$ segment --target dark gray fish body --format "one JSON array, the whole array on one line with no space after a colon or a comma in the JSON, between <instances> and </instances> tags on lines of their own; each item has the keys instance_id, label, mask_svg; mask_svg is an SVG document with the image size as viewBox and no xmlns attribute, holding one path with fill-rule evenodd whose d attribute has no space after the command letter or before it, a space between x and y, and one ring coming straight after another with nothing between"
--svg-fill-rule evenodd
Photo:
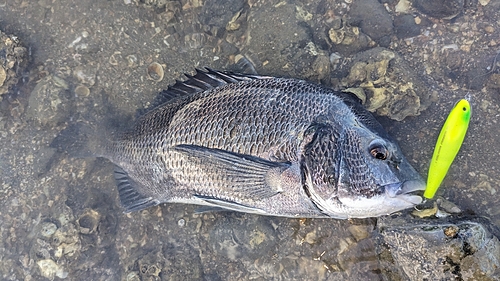
<instances>
[{"instance_id":1,"label":"dark gray fish body","mask_svg":"<svg viewBox=\"0 0 500 281\"><path fill-rule=\"evenodd\" d=\"M331 217L338 218L379 216L414 206L422 201L421 197L408 193L426 188L424 182L403 156L397 145L385 132L377 121L351 97L324 87L295 79L238 75L209 70L205 72L199 71L185 82L179 82L162 93L157 105L142 116L131 131L117 140L109 142L103 155L117 165L115 174L122 204L127 211L138 210L166 202L196 204L265 215L292 217Z\"/></svg>"}]
</instances>

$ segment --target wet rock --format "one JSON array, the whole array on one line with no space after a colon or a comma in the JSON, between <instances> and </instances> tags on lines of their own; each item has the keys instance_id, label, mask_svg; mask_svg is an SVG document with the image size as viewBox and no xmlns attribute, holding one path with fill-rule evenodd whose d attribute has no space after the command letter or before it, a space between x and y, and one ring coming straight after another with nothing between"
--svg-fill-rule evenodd
<instances>
[{"instance_id":1,"label":"wet rock","mask_svg":"<svg viewBox=\"0 0 500 281\"><path fill-rule=\"evenodd\" d=\"M30 258L38 267L40 275L53 281L54 277L65 278L75 269L68 265L75 262L80 255L82 249L80 236L74 223L74 218L71 209L62 204L58 204L51 209L52 215L44 221L40 222L27 237L29 240L27 245L30 245Z\"/></svg>"},{"instance_id":2,"label":"wet rock","mask_svg":"<svg viewBox=\"0 0 500 281\"><path fill-rule=\"evenodd\" d=\"M349 15L349 23L360 27L362 31L382 46L388 46L390 42L390 37L393 33L393 25L391 16L380 2L376 0L361 0L359 1L353 1Z\"/></svg>"},{"instance_id":3,"label":"wet rock","mask_svg":"<svg viewBox=\"0 0 500 281\"><path fill-rule=\"evenodd\" d=\"M44 126L50 124L55 125L60 122L67 121L73 108L73 103L71 102L71 98L68 91L69 87L66 81L58 76L49 75L38 82L31 93L28 102L29 104L26 113L29 118L33 119L40 125Z\"/></svg>"},{"instance_id":4,"label":"wet rock","mask_svg":"<svg viewBox=\"0 0 500 281\"><path fill-rule=\"evenodd\" d=\"M455 17L463 11L464 5L465 0L414 0L413 4L419 11L427 15L437 18L451 19Z\"/></svg>"},{"instance_id":5,"label":"wet rock","mask_svg":"<svg viewBox=\"0 0 500 281\"><path fill-rule=\"evenodd\" d=\"M313 71L312 75L317 75L318 79L321 80L328 76L330 73L330 65L331 65L329 56L323 53L317 55L315 60L313 63L312 67Z\"/></svg>"},{"instance_id":6,"label":"wet rock","mask_svg":"<svg viewBox=\"0 0 500 281\"><path fill-rule=\"evenodd\" d=\"M241 221L231 218L226 219L218 222L213 228L210 236L210 240L214 248L215 252L233 261L238 259L242 256L253 258L259 258L262 254L272 250L277 242L274 228L264 219L257 217L253 223L246 222L243 226Z\"/></svg>"},{"instance_id":7,"label":"wet rock","mask_svg":"<svg viewBox=\"0 0 500 281\"><path fill-rule=\"evenodd\" d=\"M437 203L440 209L442 209L448 213L453 214L458 214L462 212L462 210L455 204L454 203L443 198L440 198L436 199L436 203Z\"/></svg>"},{"instance_id":8,"label":"wet rock","mask_svg":"<svg viewBox=\"0 0 500 281\"><path fill-rule=\"evenodd\" d=\"M348 56L361 51L367 50L373 41L365 34L361 32L358 27L348 26L342 26L339 28L331 28L328 32L329 37L330 41L333 45L332 50L341 54L344 56Z\"/></svg>"},{"instance_id":9,"label":"wet rock","mask_svg":"<svg viewBox=\"0 0 500 281\"><path fill-rule=\"evenodd\" d=\"M202 280L203 270L199 256L200 254L199 250L185 243L179 243L174 239L166 239L157 243L151 244L149 240L154 235L148 232L147 237L144 241L134 241L130 253L130 257L126 265L127 270L124 275L129 280L194 280ZM170 237L176 237L176 234L172 233Z\"/></svg>"},{"instance_id":10,"label":"wet rock","mask_svg":"<svg viewBox=\"0 0 500 281\"><path fill-rule=\"evenodd\" d=\"M172 2L168 0L125 0L125 4L128 4L133 2L137 4L142 4L142 5L154 7L160 9L165 7L168 2Z\"/></svg>"},{"instance_id":11,"label":"wet rock","mask_svg":"<svg viewBox=\"0 0 500 281\"><path fill-rule=\"evenodd\" d=\"M81 83L89 87L91 87L94 85L96 81L97 67L91 65L87 65L85 66L78 66L73 69L73 76Z\"/></svg>"},{"instance_id":12,"label":"wet rock","mask_svg":"<svg viewBox=\"0 0 500 281\"><path fill-rule=\"evenodd\" d=\"M163 254L167 259L166 265L163 269L163 275L169 276L171 280L199 280L203 279L203 268L202 261L200 258L200 254L198 250L190 246L178 246L180 245L175 246L170 244L163 247Z\"/></svg>"},{"instance_id":13,"label":"wet rock","mask_svg":"<svg viewBox=\"0 0 500 281\"><path fill-rule=\"evenodd\" d=\"M313 65L319 54L327 53L311 41L313 40L304 25L303 21L297 19L297 15L298 11L296 6L291 4L284 4L282 5L254 7L249 11L248 20L248 27L245 35L247 39L241 53L253 63L258 73L263 74L271 74L281 76L306 77L312 80L316 80L318 75L313 69ZM266 29L266 33L261 31Z\"/></svg>"},{"instance_id":14,"label":"wet rock","mask_svg":"<svg viewBox=\"0 0 500 281\"><path fill-rule=\"evenodd\" d=\"M491 76L487 75L490 73L492 66L495 70L500 65L492 64L492 62L495 62L496 55L492 56L484 56L478 58L476 64L472 65L463 72L459 78L460 82L464 83L469 89L476 90L480 90L486 85L491 88L492 85L488 78Z\"/></svg>"},{"instance_id":15,"label":"wet rock","mask_svg":"<svg viewBox=\"0 0 500 281\"><path fill-rule=\"evenodd\" d=\"M73 223L68 223L60 228L56 230L56 231L52 237L52 243L54 247L54 255L56 258L67 257L72 257L80 254L81 246L81 242L78 233L77 229Z\"/></svg>"},{"instance_id":16,"label":"wet rock","mask_svg":"<svg viewBox=\"0 0 500 281\"><path fill-rule=\"evenodd\" d=\"M40 233L43 237L49 238L55 233L57 229L57 225L51 222L45 222L41 224L41 228Z\"/></svg>"},{"instance_id":17,"label":"wet rock","mask_svg":"<svg viewBox=\"0 0 500 281\"><path fill-rule=\"evenodd\" d=\"M352 225L348 227L348 231L353 235L357 242L358 241L359 241L367 238L369 235L369 226L363 225Z\"/></svg>"},{"instance_id":18,"label":"wet rock","mask_svg":"<svg viewBox=\"0 0 500 281\"><path fill-rule=\"evenodd\" d=\"M148 79L152 80L156 82L161 82L159 81L163 80L164 74L163 66L160 64L156 62L152 62L147 68Z\"/></svg>"},{"instance_id":19,"label":"wet rock","mask_svg":"<svg viewBox=\"0 0 500 281\"><path fill-rule=\"evenodd\" d=\"M163 265L165 259L162 255L158 256L160 252L156 252L156 255L152 253L145 256L142 259L138 260L139 274L142 280L160 280L159 275L161 273Z\"/></svg>"},{"instance_id":20,"label":"wet rock","mask_svg":"<svg viewBox=\"0 0 500 281\"><path fill-rule=\"evenodd\" d=\"M203 47L207 42L208 35L204 34L206 33L194 32L196 33L191 33L184 36L184 42L186 46L190 49L199 49ZM149 74L149 69L148 71L148 76Z\"/></svg>"},{"instance_id":21,"label":"wet rock","mask_svg":"<svg viewBox=\"0 0 500 281\"><path fill-rule=\"evenodd\" d=\"M92 209L87 209L77 220L77 224L79 228L80 233L85 234L90 234L95 232L99 224L100 219L101 215L96 211Z\"/></svg>"},{"instance_id":22,"label":"wet rock","mask_svg":"<svg viewBox=\"0 0 500 281\"><path fill-rule=\"evenodd\" d=\"M494 73L492 74L491 74L489 78L487 83L487 87L493 89L500 89L500 74Z\"/></svg>"},{"instance_id":23,"label":"wet rock","mask_svg":"<svg viewBox=\"0 0 500 281\"><path fill-rule=\"evenodd\" d=\"M443 218L451 216L455 214L461 213L461 210L455 205L451 202L445 200L439 197L436 201L428 201L425 203L420 205L414 210L411 213L412 216L420 218Z\"/></svg>"},{"instance_id":24,"label":"wet rock","mask_svg":"<svg viewBox=\"0 0 500 281\"><path fill-rule=\"evenodd\" d=\"M0 86L3 86L5 81L7 77L7 75L5 69L2 67L0 67Z\"/></svg>"},{"instance_id":25,"label":"wet rock","mask_svg":"<svg viewBox=\"0 0 500 281\"><path fill-rule=\"evenodd\" d=\"M77 85L79 86L75 87L74 92L77 97L86 97L90 95L90 89L87 87L83 85Z\"/></svg>"},{"instance_id":26,"label":"wet rock","mask_svg":"<svg viewBox=\"0 0 500 281\"><path fill-rule=\"evenodd\" d=\"M394 25L397 37L401 39L418 36L420 33L420 29L419 25L417 25L413 16L411 15L399 15L394 17Z\"/></svg>"},{"instance_id":27,"label":"wet rock","mask_svg":"<svg viewBox=\"0 0 500 281\"><path fill-rule=\"evenodd\" d=\"M167 264L167 260L163 254L161 250L155 249L150 249L146 251L145 252L143 248L135 253L141 255L130 268L130 271L126 273L126 280L161 280L159 276Z\"/></svg>"},{"instance_id":28,"label":"wet rock","mask_svg":"<svg viewBox=\"0 0 500 281\"><path fill-rule=\"evenodd\" d=\"M434 216L437 214L438 210L437 204L434 201L432 208L421 208L413 210L411 214L416 217L421 218L425 218L429 217Z\"/></svg>"},{"instance_id":29,"label":"wet rock","mask_svg":"<svg viewBox=\"0 0 500 281\"><path fill-rule=\"evenodd\" d=\"M340 86L344 87L349 92L357 94L361 100L366 100L365 107L370 111L399 121L408 116L414 116L418 115L430 105L432 93L422 79L418 77L400 56L392 51L379 47L355 55L350 63L342 67L339 72L339 75L344 75L340 82Z\"/></svg>"},{"instance_id":30,"label":"wet rock","mask_svg":"<svg viewBox=\"0 0 500 281\"><path fill-rule=\"evenodd\" d=\"M396 13L408 13L410 9L411 5L411 4L409 0L399 0L397 4L394 9Z\"/></svg>"},{"instance_id":31,"label":"wet rock","mask_svg":"<svg viewBox=\"0 0 500 281\"><path fill-rule=\"evenodd\" d=\"M37 263L41 272L42 276L51 280L54 280L55 275L56 276L62 279L66 278L68 276L68 272L64 270L64 268L57 264L57 263L50 259L46 259L42 260L39 260Z\"/></svg>"},{"instance_id":32,"label":"wet rock","mask_svg":"<svg viewBox=\"0 0 500 281\"><path fill-rule=\"evenodd\" d=\"M240 11L239 11L235 13L235 14L231 19L226 25L226 27L225 27L227 31L234 31L238 30L241 26L242 23L246 17L242 16L242 12Z\"/></svg>"},{"instance_id":33,"label":"wet rock","mask_svg":"<svg viewBox=\"0 0 500 281\"><path fill-rule=\"evenodd\" d=\"M500 243L498 239L491 231L489 221L481 219L477 221L467 220L456 222L449 222L442 220L427 220L408 221L403 218L394 219L389 218L379 220L379 249L383 273L391 280L496 280L500 273Z\"/></svg>"},{"instance_id":34,"label":"wet rock","mask_svg":"<svg viewBox=\"0 0 500 281\"><path fill-rule=\"evenodd\" d=\"M379 272L378 274L379 266L375 253L375 244L373 239L363 239L358 242L349 244L347 246L339 255L341 257L339 260L339 266L342 271L349 272L348 278L345 277L333 280L381 280Z\"/></svg>"},{"instance_id":35,"label":"wet rock","mask_svg":"<svg viewBox=\"0 0 500 281\"><path fill-rule=\"evenodd\" d=\"M201 22L208 25L212 25L220 27L225 27L231 20L238 11L242 10L245 3L245 0L228 0L224 1L207 1L204 3L200 17Z\"/></svg>"},{"instance_id":36,"label":"wet rock","mask_svg":"<svg viewBox=\"0 0 500 281\"><path fill-rule=\"evenodd\" d=\"M17 84L19 78L22 74L28 63L28 51L22 44L18 37L13 35L7 35L0 31L0 96L8 92L8 91L13 85Z\"/></svg>"},{"instance_id":37,"label":"wet rock","mask_svg":"<svg viewBox=\"0 0 500 281\"><path fill-rule=\"evenodd\" d=\"M242 246L236 240L234 236L234 231L232 227L228 227L227 223L222 221L215 225L211 233L210 237L213 241L212 242L214 252L221 256L228 258L230 260L234 261L238 259L243 255L242 250Z\"/></svg>"},{"instance_id":38,"label":"wet rock","mask_svg":"<svg viewBox=\"0 0 500 281\"><path fill-rule=\"evenodd\" d=\"M484 0L483 1L479 1L482 7L483 6L484 6L483 9L485 16L485 18L494 18L498 17L498 12L500 9L500 1L496 1Z\"/></svg>"},{"instance_id":39,"label":"wet rock","mask_svg":"<svg viewBox=\"0 0 500 281\"><path fill-rule=\"evenodd\" d=\"M235 63L228 68L228 70L235 72L251 74L258 74L253 63L247 58L241 54L237 54L234 59Z\"/></svg>"}]
</instances>

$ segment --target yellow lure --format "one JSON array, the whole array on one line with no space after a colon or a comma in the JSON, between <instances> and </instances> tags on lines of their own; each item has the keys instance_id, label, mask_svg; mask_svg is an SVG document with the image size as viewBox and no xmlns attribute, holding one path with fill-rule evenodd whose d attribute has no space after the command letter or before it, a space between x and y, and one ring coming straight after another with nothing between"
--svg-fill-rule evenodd
<instances>
[{"instance_id":1,"label":"yellow lure","mask_svg":"<svg viewBox=\"0 0 500 281\"><path fill-rule=\"evenodd\" d=\"M471 115L471 110L469 102L464 98L456 103L446 120L439 135L434 151L429 170L427 182L427 186L424 193L424 197L428 199L432 199L447 173L463 142L469 123Z\"/></svg>"}]
</instances>

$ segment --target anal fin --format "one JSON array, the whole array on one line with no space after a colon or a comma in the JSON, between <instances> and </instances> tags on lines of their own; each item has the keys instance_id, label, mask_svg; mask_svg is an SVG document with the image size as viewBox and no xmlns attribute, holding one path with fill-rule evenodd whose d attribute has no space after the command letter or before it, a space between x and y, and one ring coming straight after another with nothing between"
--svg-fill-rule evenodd
<instances>
[{"instance_id":1,"label":"anal fin","mask_svg":"<svg viewBox=\"0 0 500 281\"><path fill-rule=\"evenodd\" d=\"M264 210L257 208L248 206L234 202L223 200L222 199L205 196L195 196L195 197L204 201L210 206L205 207L205 212L209 211L226 210L248 213L259 214L263 215L268 214Z\"/></svg>"},{"instance_id":2,"label":"anal fin","mask_svg":"<svg viewBox=\"0 0 500 281\"><path fill-rule=\"evenodd\" d=\"M127 213L135 211L139 211L157 205L161 202L151 197L145 196L139 192L139 185L133 180L129 176L121 167L115 166L114 176L118 189L120 200L122 205L125 210L124 212Z\"/></svg>"}]
</instances>

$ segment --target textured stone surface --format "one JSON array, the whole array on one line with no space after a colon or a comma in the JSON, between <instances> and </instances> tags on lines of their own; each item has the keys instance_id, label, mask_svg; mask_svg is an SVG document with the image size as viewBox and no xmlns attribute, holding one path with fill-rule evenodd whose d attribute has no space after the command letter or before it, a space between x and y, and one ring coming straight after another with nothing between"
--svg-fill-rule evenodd
<instances>
[{"instance_id":1,"label":"textured stone surface","mask_svg":"<svg viewBox=\"0 0 500 281\"><path fill-rule=\"evenodd\" d=\"M383 267L386 275L395 280L455 280L500 280L500 243L497 237L489 231L490 222L485 220L479 222L468 220L462 220L454 222L430 220L415 221L410 218L407 222L403 219L393 220L382 220L378 224L380 235L379 250L381 254Z\"/></svg>"}]
</instances>

